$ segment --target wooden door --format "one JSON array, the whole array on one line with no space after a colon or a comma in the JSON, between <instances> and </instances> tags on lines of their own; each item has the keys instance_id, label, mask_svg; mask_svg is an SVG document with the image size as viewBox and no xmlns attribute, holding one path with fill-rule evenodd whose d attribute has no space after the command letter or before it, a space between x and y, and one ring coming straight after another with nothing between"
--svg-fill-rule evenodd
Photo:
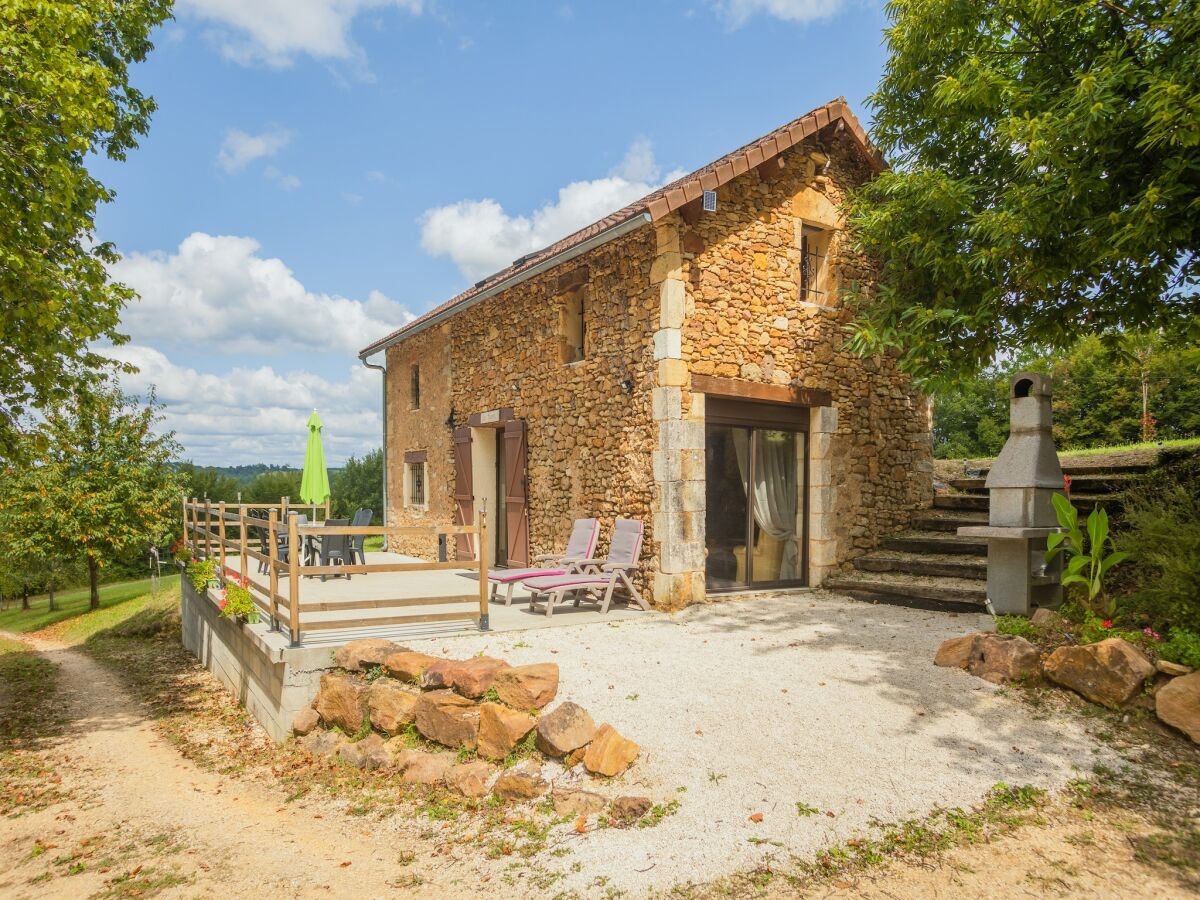
<instances>
[{"instance_id":1,"label":"wooden door","mask_svg":"<svg viewBox=\"0 0 1200 900\"><path fill-rule=\"evenodd\" d=\"M453 437L455 475L454 497L455 505L455 525L474 525L473 483L472 476L472 444L471 429L467 427L454 428ZM470 535L456 535L456 560L473 560L475 556L473 542Z\"/></svg>"},{"instance_id":2,"label":"wooden door","mask_svg":"<svg viewBox=\"0 0 1200 900\"><path fill-rule=\"evenodd\" d=\"M506 422L504 428L505 510L507 545L507 564L512 567L525 567L529 566L528 507L526 472L527 442L525 421L519 419Z\"/></svg>"}]
</instances>

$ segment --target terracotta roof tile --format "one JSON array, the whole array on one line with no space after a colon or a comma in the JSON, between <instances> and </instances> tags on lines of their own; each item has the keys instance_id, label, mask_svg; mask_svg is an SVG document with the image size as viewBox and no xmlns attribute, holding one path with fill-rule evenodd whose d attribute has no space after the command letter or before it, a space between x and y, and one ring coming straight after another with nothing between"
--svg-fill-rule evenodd
<instances>
[{"instance_id":1,"label":"terracotta roof tile","mask_svg":"<svg viewBox=\"0 0 1200 900\"><path fill-rule=\"evenodd\" d=\"M701 196L702 190L713 190L783 152L830 124L839 120L845 123L877 170L884 168L884 162L844 100L840 97L802 116L701 168L657 189L644 197L538 251L525 255L511 265L478 282L470 288L410 322L361 351L360 358L372 355L409 334L420 330L432 320L501 283L641 214L649 214L651 221L659 220Z\"/></svg>"}]
</instances>

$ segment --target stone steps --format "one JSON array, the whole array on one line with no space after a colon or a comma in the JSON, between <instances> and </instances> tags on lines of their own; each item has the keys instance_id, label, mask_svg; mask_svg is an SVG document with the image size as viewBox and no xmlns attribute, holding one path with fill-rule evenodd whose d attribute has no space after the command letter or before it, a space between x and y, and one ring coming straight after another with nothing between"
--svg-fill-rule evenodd
<instances>
[{"instance_id":1,"label":"stone steps","mask_svg":"<svg viewBox=\"0 0 1200 900\"><path fill-rule=\"evenodd\" d=\"M914 516L912 522L912 528L916 531L933 531L955 533L959 527L988 524L988 516L986 512L946 510L930 510L925 513Z\"/></svg>"},{"instance_id":2,"label":"stone steps","mask_svg":"<svg viewBox=\"0 0 1200 900\"><path fill-rule=\"evenodd\" d=\"M852 564L859 571L876 573L885 572L923 576L948 577L971 580L986 580L986 562L982 559L965 555L914 553L900 551L880 550L855 559Z\"/></svg>"},{"instance_id":3,"label":"stone steps","mask_svg":"<svg viewBox=\"0 0 1200 900\"><path fill-rule=\"evenodd\" d=\"M967 538L943 532L909 532L883 540L880 544L881 549L911 553L948 554L986 557L987 544L983 539Z\"/></svg>"},{"instance_id":4,"label":"stone steps","mask_svg":"<svg viewBox=\"0 0 1200 900\"><path fill-rule=\"evenodd\" d=\"M1107 494L1124 490L1133 478L1127 474L1111 474L1106 471L1102 474L1090 474L1072 475L1072 491L1084 494ZM949 485L957 491L982 494L986 494L985 477L950 478Z\"/></svg>"},{"instance_id":5,"label":"stone steps","mask_svg":"<svg viewBox=\"0 0 1200 900\"><path fill-rule=\"evenodd\" d=\"M933 509L981 512L985 513L989 510L990 502L988 494L982 492L977 494L936 494L933 501ZM1111 512L1121 507L1118 495L1086 495L1073 493L1071 497L1072 505L1082 512L1088 514L1098 503Z\"/></svg>"},{"instance_id":6,"label":"stone steps","mask_svg":"<svg viewBox=\"0 0 1200 900\"><path fill-rule=\"evenodd\" d=\"M1069 462L1061 466L1064 473L1074 478L1092 476L1112 476L1116 475L1127 476L1143 474L1154 468L1157 462L1145 462L1104 464L1100 463L1091 463ZM990 471L990 467L982 467L971 472L985 478Z\"/></svg>"},{"instance_id":7,"label":"stone steps","mask_svg":"<svg viewBox=\"0 0 1200 900\"><path fill-rule=\"evenodd\" d=\"M986 590L982 583L976 580L948 577L910 576L893 573L872 573L859 576L837 576L825 580L823 587L845 593L858 600L962 611L984 609L986 601Z\"/></svg>"}]
</instances>

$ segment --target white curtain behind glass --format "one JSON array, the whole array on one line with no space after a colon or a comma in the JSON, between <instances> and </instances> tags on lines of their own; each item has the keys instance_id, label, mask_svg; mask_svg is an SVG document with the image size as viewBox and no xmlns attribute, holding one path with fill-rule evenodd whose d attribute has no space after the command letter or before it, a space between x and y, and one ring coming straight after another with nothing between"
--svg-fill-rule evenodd
<instances>
[{"instance_id":1,"label":"white curtain behind glass","mask_svg":"<svg viewBox=\"0 0 1200 900\"><path fill-rule=\"evenodd\" d=\"M753 504L755 522L768 536L783 543L783 552L779 577L782 581L799 577L800 555L797 537L797 461L795 455L795 440L782 437L769 438L767 432L760 431L755 454L755 478ZM731 432L740 475L744 486L747 480L749 453L749 430L734 428Z\"/></svg>"}]
</instances>

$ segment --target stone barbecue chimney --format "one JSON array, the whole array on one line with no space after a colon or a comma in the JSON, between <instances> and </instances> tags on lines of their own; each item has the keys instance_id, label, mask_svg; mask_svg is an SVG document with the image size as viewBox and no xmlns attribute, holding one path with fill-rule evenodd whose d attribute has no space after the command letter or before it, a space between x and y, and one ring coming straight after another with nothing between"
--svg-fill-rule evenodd
<instances>
[{"instance_id":1,"label":"stone barbecue chimney","mask_svg":"<svg viewBox=\"0 0 1200 900\"><path fill-rule=\"evenodd\" d=\"M1059 530L1050 497L1064 489L1063 474L1052 436L1052 381L1048 376L1026 372L1015 375L1010 384L1010 435L984 482L990 493L989 525L958 528L959 535L987 538L988 550L987 596L994 613L1030 615L1034 606L1053 607L1062 602L1061 555L1048 565L1044 561L1047 535Z\"/></svg>"}]
</instances>

